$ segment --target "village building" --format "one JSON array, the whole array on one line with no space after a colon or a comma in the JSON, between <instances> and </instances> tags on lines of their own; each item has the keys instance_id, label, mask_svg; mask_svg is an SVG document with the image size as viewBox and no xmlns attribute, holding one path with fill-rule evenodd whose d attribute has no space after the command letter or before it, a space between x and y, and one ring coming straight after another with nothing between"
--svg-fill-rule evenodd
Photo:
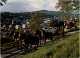
<instances>
[{"instance_id":1,"label":"village building","mask_svg":"<svg viewBox=\"0 0 80 58\"><path fill-rule=\"evenodd\" d=\"M15 25L15 29L17 29L21 28L21 25Z\"/></svg>"},{"instance_id":2,"label":"village building","mask_svg":"<svg viewBox=\"0 0 80 58\"><path fill-rule=\"evenodd\" d=\"M29 27L28 26L27 24L22 24L22 28L24 29Z\"/></svg>"}]
</instances>

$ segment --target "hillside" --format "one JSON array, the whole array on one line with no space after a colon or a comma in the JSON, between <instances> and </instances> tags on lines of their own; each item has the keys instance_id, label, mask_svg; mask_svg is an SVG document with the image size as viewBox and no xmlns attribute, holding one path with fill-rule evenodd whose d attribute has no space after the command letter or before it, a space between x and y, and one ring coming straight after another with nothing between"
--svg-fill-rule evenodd
<instances>
[{"instance_id":1,"label":"hillside","mask_svg":"<svg viewBox=\"0 0 80 58\"><path fill-rule=\"evenodd\" d=\"M41 10L38 12L48 14L57 15L61 12L57 11L51 11L45 10Z\"/></svg>"},{"instance_id":2,"label":"hillside","mask_svg":"<svg viewBox=\"0 0 80 58\"><path fill-rule=\"evenodd\" d=\"M54 11L42 10L38 10L40 11L27 12L20 13L16 13L4 12L1 13L1 19L4 19L5 16L5 20L7 18L8 19L29 19L36 13L34 12L44 13L45 17L46 19L46 17L50 17L51 19L51 16L55 17L53 16L58 16L59 15L59 11ZM7 16L8 17L6 17L6 16Z\"/></svg>"},{"instance_id":3,"label":"hillside","mask_svg":"<svg viewBox=\"0 0 80 58\"><path fill-rule=\"evenodd\" d=\"M59 11L51 11L45 10L41 10L36 12L42 13L46 14L45 15L45 18L49 18L48 17L50 18L53 17L54 19L54 16L58 17L60 13ZM35 12L37 11L33 11Z\"/></svg>"},{"instance_id":4,"label":"hillside","mask_svg":"<svg viewBox=\"0 0 80 58\"><path fill-rule=\"evenodd\" d=\"M43 47L38 50L35 52L25 55L23 58L78 58L79 56L79 33L73 35L69 37L68 37L63 40L61 40L55 43L48 46Z\"/></svg>"}]
</instances>

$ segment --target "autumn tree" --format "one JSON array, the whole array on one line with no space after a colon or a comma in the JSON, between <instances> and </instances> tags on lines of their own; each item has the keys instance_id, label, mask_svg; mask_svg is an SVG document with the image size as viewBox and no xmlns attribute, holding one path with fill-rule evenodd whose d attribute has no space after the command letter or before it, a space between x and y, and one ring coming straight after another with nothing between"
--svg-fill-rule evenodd
<instances>
[{"instance_id":1,"label":"autumn tree","mask_svg":"<svg viewBox=\"0 0 80 58\"><path fill-rule=\"evenodd\" d=\"M40 24L41 24L44 17L45 16L41 13L36 12L32 18L30 19L29 24L29 28L31 29L32 33L35 29L40 28Z\"/></svg>"},{"instance_id":2,"label":"autumn tree","mask_svg":"<svg viewBox=\"0 0 80 58\"><path fill-rule=\"evenodd\" d=\"M65 15L69 16L74 12L79 12L80 7L79 2L79 0L58 0L58 3L56 3L56 8L59 8L61 13L60 15L64 16Z\"/></svg>"}]
</instances>

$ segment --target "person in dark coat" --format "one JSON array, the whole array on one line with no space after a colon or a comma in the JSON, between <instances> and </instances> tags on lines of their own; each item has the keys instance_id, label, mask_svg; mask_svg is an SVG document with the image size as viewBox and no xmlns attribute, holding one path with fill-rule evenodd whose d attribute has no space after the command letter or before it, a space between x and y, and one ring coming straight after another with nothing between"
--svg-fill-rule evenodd
<instances>
[{"instance_id":1,"label":"person in dark coat","mask_svg":"<svg viewBox=\"0 0 80 58\"><path fill-rule=\"evenodd\" d=\"M14 33L14 30L13 30L9 32L9 40L10 38Z\"/></svg>"},{"instance_id":2,"label":"person in dark coat","mask_svg":"<svg viewBox=\"0 0 80 58\"><path fill-rule=\"evenodd\" d=\"M55 17L53 21L53 27L57 27L58 25L58 21Z\"/></svg>"},{"instance_id":3,"label":"person in dark coat","mask_svg":"<svg viewBox=\"0 0 80 58\"><path fill-rule=\"evenodd\" d=\"M14 38L16 45L17 43L17 49L19 49L19 40L18 35L19 37L19 32L18 31L14 33L14 35L13 40Z\"/></svg>"}]
</instances>

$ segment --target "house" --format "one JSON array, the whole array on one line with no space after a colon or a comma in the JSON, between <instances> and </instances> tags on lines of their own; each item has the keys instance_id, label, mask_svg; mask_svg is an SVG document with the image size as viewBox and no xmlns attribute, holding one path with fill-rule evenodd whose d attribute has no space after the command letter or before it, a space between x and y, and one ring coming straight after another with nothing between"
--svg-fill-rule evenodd
<instances>
[{"instance_id":1,"label":"house","mask_svg":"<svg viewBox=\"0 0 80 58\"><path fill-rule=\"evenodd\" d=\"M12 24L10 24L9 27L10 29L12 26Z\"/></svg>"},{"instance_id":2,"label":"house","mask_svg":"<svg viewBox=\"0 0 80 58\"><path fill-rule=\"evenodd\" d=\"M28 26L27 24L22 24L22 28L24 29L29 27Z\"/></svg>"},{"instance_id":3,"label":"house","mask_svg":"<svg viewBox=\"0 0 80 58\"><path fill-rule=\"evenodd\" d=\"M12 19L12 24L14 24L14 21Z\"/></svg>"},{"instance_id":4,"label":"house","mask_svg":"<svg viewBox=\"0 0 80 58\"><path fill-rule=\"evenodd\" d=\"M15 25L15 29L17 29L21 28L21 25Z\"/></svg>"}]
</instances>

